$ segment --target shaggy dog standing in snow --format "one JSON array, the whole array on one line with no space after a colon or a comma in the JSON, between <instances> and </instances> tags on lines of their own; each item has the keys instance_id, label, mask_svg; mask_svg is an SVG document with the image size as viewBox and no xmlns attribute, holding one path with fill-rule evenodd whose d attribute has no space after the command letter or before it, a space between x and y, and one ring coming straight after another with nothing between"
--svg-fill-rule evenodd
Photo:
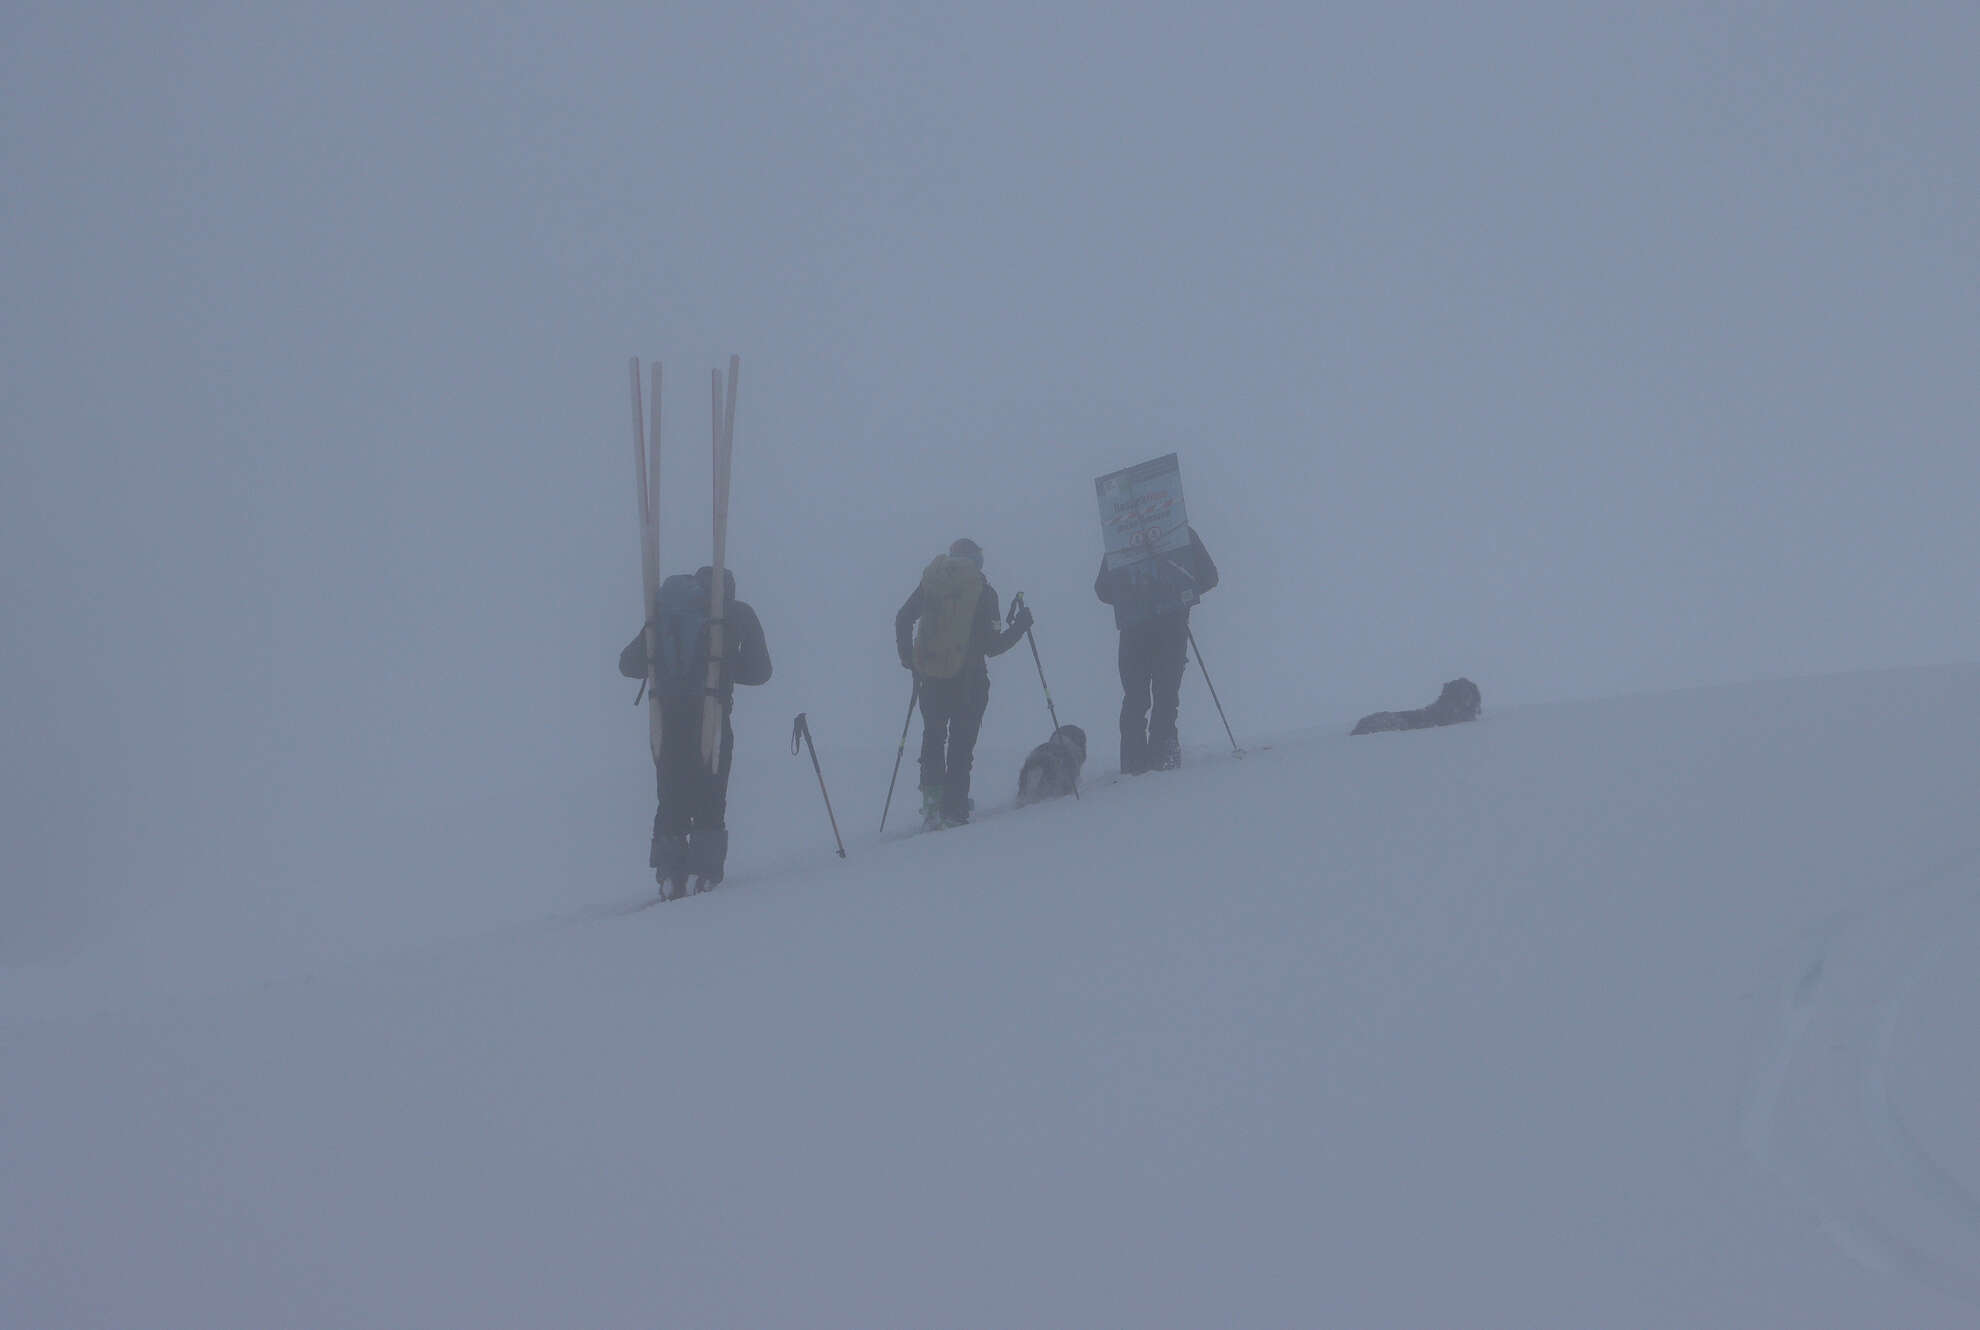
<instances>
[{"instance_id":1,"label":"shaggy dog standing in snow","mask_svg":"<svg viewBox=\"0 0 1980 1330\"><path fill-rule=\"evenodd\" d=\"M1433 727L1476 720L1480 712L1482 697L1479 688L1469 679L1459 678L1445 683L1438 698L1430 706L1414 710L1373 713L1362 718L1350 732L1354 735Z\"/></svg>"},{"instance_id":2,"label":"shaggy dog standing in snow","mask_svg":"<svg viewBox=\"0 0 1980 1330\"><path fill-rule=\"evenodd\" d=\"M1017 803L1018 807L1075 793L1086 754L1086 733L1078 726L1066 725L1058 728L1047 742L1036 747L1028 756L1021 770Z\"/></svg>"}]
</instances>

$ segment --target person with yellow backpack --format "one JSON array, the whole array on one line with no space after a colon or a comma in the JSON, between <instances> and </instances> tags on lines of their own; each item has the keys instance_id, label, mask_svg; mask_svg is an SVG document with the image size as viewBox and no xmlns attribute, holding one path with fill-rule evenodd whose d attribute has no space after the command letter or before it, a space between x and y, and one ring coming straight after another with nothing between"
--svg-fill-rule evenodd
<instances>
[{"instance_id":1,"label":"person with yellow backpack","mask_svg":"<svg viewBox=\"0 0 1980 1330\"><path fill-rule=\"evenodd\" d=\"M915 674L924 731L919 765L924 829L967 824L972 806L969 794L974 749L990 696L986 658L1002 655L1023 638L1034 621L1029 607L1020 607L1008 626L1002 626L998 596L983 575L983 551L973 540L959 539L926 566L919 582L896 615L895 628L900 664Z\"/></svg>"}]
</instances>

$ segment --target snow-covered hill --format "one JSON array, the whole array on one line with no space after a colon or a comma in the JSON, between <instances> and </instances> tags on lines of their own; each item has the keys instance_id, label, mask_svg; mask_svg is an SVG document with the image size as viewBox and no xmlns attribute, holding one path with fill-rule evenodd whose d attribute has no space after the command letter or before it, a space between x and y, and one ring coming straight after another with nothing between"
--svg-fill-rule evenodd
<instances>
[{"instance_id":1,"label":"snow-covered hill","mask_svg":"<svg viewBox=\"0 0 1980 1330\"><path fill-rule=\"evenodd\" d=\"M1948 1327L1980 1324L1980 1090L1969 1022L1980 1000L1980 669L1962 665L1497 711L1470 727L1349 739L1337 729L1273 737L1242 760L1201 747L1183 772L1094 785L1083 800L990 814L946 834L877 840L865 784L893 755L824 753L852 856L836 860L808 764L747 760L739 775L733 888L642 910L643 788L614 799L597 844L563 881L542 870L537 918L515 922L512 891L443 938L430 917L398 939L247 984L225 963L147 987L113 985L103 967L0 975L0 1322L10 1326L1637 1326ZM383 892L421 893L376 864L363 890L373 941L393 934ZM1016 764L994 753L981 764L985 804L1003 800ZM486 844L515 849L537 824L519 817Z\"/></svg>"}]
</instances>

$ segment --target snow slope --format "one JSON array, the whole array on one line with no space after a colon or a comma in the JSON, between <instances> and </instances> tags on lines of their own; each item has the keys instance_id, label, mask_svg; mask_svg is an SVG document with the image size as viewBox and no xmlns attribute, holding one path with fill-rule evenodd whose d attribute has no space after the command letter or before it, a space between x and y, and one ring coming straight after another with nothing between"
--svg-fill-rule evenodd
<instances>
[{"instance_id":1,"label":"snow slope","mask_svg":"<svg viewBox=\"0 0 1980 1330\"><path fill-rule=\"evenodd\" d=\"M745 765L733 888L678 904L629 910L642 897L643 790L608 806L631 825L596 829L605 868L574 885L544 881L536 919L475 918L251 984L188 976L147 989L17 972L0 978L0 1324L11 1326L1969 1326L1980 1322L1980 1086L1968 1022L1980 1000L1980 668L1960 665L1498 711L1465 728L1347 739L1340 728L1279 737L1240 761L1201 746L1183 772L1134 779L939 835L877 840L863 790L884 756L822 753L853 854L835 859L808 762ZM981 765L986 804L1016 776L1002 753Z\"/></svg>"}]
</instances>

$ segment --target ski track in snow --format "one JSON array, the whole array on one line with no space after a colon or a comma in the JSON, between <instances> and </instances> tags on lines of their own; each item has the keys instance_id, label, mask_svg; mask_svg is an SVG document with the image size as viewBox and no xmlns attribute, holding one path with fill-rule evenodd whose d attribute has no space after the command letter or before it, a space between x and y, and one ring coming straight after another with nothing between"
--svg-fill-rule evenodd
<instances>
[{"instance_id":1,"label":"ski track in snow","mask_svg":"<svg viewBox=\"0 0 1980 1330\"><path fill-rule=\"evenodd\" d=\"M1756 1071L1743 1113L1742 1137L1747 1149L1813 1212L1822 1230L1852 1257L1873 1270L1898 1274L1980 1307L1980 1192L1939 1161L1914 1132L1892 1090L1892 1056L1896 1034L1924 976L1932 972L1963 935L1969 945L1975 936L1972 906L1980 896L1980 846L1961 852L1865 905L1838 912L1818 927L1815 945L1790 972L1771 1053Z\"/></svg>"}]
</instances>

